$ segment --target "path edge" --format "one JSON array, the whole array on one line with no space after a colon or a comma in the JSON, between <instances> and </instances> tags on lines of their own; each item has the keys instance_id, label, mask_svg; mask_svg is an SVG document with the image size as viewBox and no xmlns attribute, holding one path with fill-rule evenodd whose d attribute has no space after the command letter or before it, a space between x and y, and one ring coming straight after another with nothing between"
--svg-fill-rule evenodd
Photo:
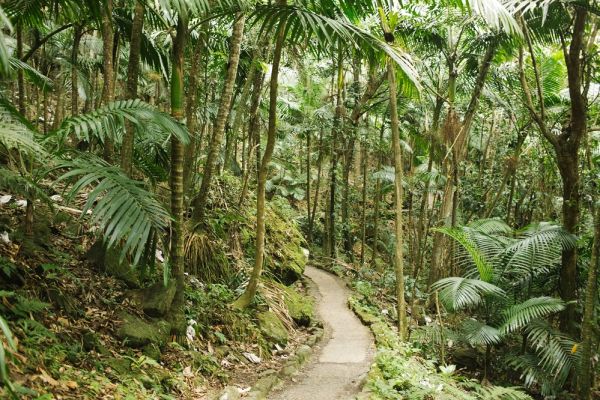
<instances>
[{"instance_id":1,"label":"path edge","mask_svg":"<svg viewBox=\"0 0 600 400\"><path fill-rule=\"evenodd\" d=\"M314 331L308 338L303 345L299 346L295 353L287 360L279 370L270 372L257 380L251 388L247 395L244 396L244 400L267 400L267 395L274 389L297 373L307 362L311 360L316 348L316 344L322 340L324 335L323 321L316 317L319 313L315 313ZM211 399L216 400L237 400L241 398L241 395L236 387L228 386Z\"/></svg>"}]
</instances>

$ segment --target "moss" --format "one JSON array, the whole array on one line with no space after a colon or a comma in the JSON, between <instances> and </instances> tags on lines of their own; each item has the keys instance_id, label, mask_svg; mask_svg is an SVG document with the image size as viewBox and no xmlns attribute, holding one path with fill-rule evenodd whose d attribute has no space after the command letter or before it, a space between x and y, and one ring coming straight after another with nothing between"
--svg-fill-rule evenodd
<instances>
[{"instance_id":1,"label":"moss","mask_svg":"<svg viewBox=\"0 0 600 400\"><path fill-rule=\"evenodd\" d=\"M120 250L113 248L106 248L101 240L99 240L92 245L86 254L86 259L95 267L99 270L109 275L121 280L126 283L129 288L140 288L140 281L135 269L134 271L126 260L120 261Z\"/></svg>"},{"instance_id":2,"label":"moss","mask_svg":"<svg viewBox=\"0 0 600 400\"><path fill-rule=\"evenodd\" d=\"M299 293L292 287L288 287L281 284L276 285L284 292L284 301L290 316L294 321L294 322L300 326L309 326L314 316L314 303L312 298L303 295Z\"/></svg>"},{"instance_id":3,"label":"moss","mask_svg":"<svg viewBox=\"0 0 600 400\"><path fill-rule=\"evenodd\" d=\"M151 321L147 322L138 317L126 313L122 315L123 322L117 332L117 337L125 342L128 346L141 348L151 343L160 346L164 345L167 341L170 330L170 326L169 323L163 320Z\"/></svg>"},{"instance_id":4,"label":"moss","mask_svg":"<svg viewBox=\"0 0 600 400\"><path fill-rule=\"evenodd\" d=\"M288 333L285 327L279 318L272 312L267 311L257 314L258 324L261 331L266 337L278 343L283 344L287 343L288 337Z\"/></svg>"}]
</instances>

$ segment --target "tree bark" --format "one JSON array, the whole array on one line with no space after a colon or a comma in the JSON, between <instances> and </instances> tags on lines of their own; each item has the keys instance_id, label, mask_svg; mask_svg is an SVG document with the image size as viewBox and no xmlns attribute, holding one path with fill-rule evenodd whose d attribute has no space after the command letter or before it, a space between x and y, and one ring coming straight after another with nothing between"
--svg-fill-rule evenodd
<instances>
[{"instance_id":1,"label":"tree bark","mask_svg":"<svg viewBox=\"0 0 600 400\"><path fill-rule=\"evenodd\" d=\"M126 95L127 99L133 99L137 98L138 77L139 73L141 45L141 41L143 33L143 26L145 9L141 0L136 0L132 25L130 43L127 77ZM130 178L132 173L135 128L131 123L127 123L121 149L121 167Z\"/></svg>"},{"instance_id":2,"label":"tree bark","mask_svg":"<svg viewBox=\"0 0 600 400\"><path fill-rule=\"evenodd\" d=\"M102 105L106 105L114 100L114 93L115 89L113 57L114 53L114 34L112 14L113 12L113 0L106 0L104 5L101 19L103 43L103 82ZM113 156L114 151L114 147L111 139L106 138L104 144L104 159L110 162Z\"/></svg>"},{"instance_id":3,"label":"tree bark","mask_svg":"<svg viewBox=\"0 0 600 400\"><path fill-rule=\"evenodd\" d=\"M231 104L238 67L246 16L240 12L236 14L236 20L233 26L230 49L229 62L219 106L209 149L203 172L202 184L198 195L194 202L193 220L197 221L202 221L210 189L213 173L215 168L218 155L219 154L227 120L231 108Z\"/></svg>"},{"instance_id":4,"label":"tree bark","mask_svg":"<svg viewBox=\"0 0 600 400\"><path fill-rule=\"evenodd\" d=\"M266 183L268 172L268 167L271 159L275 144L277 123L277 113L278 79L281 59L285 37L285 22L278 30L272 65L270 86L269 109L269 116L267 138L267 142L258 173L257 198L256 252L254 265L248 285L242 295L234 302L234 307L241 308L245 308L249 306L254 298L258 288L258 283L262 273L264 258L265 226L265 219ZM280 0L278 4L285 5L286 0Z\"/></svg>"},{"instance_id":5,"label":"tree bark","mask_svg":"<svg viewBox=\"0 0 600 400\"><path fill-rule=\"evenodd\" d=\"M184 309L185 303L184 245L183 238L184 206L183 175L184 153L184 144L173 135L171 141L171 172L170 177L171 199L171 216L172 214L170 245L170 263L173 276L176 282L176 293L171 308L172 332L178 336L183 335L186 329ZM183 86L184 70L184 52L188 31L188 21L180 14L177 26L176 35L173 40L171 90L171 114L173 118L179 121L183 120L184 112L184 90Z\"/></svg>"},{"instance_id":6,"label":"tree bark","mask_svg":"<svg viewBox=\"0 0 600 400\"><path fill-rule=\"evenodd\" d=\"M595 206L594 231L594 235L591 258L589 268L585 296L584 311L582 327L581 374L579 388L580 399L585 400L590 399L590 391L592 384L592 378L593 374L592 365L592 351L593 341L596 336L594 332L594 325L595 305L598 289L597 284L598 272L600 261L600 206Z\"/></svg>"}]
</instances>

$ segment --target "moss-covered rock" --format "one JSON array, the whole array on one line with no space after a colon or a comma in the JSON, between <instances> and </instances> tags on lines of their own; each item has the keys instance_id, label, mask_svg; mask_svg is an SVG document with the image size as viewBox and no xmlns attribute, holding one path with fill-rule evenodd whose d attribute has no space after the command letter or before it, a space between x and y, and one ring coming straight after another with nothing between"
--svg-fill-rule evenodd
<instances>
[{"instance_id":1,"label":"moss-covered rock","mask_svg":"<svg viewBox=\"0 0 600 400\"><path fill-rule=\"evenodd\" d=\"M145 314L152 317L161 317L166 315L170 308L174 298L176 290L176 284L175 280L170 280L166 287L162 282L158 282L149 287L142 290L142 308Z\"/></svg>"},{"instance_id":2,"label":"moss-covered rock","mask_svg":"<svg viewBox=\"0 0 600 400\"><path fill-rule=\"evenodd\" d=\"M170 324L163 320L149 321L145 321L138 317L126 313L121 316L123 321L117 332L117 337L122 340L128 345L132 347L141 348L151 343L160 347L166 343L170 330Z\"/></svg>"},{"instance_id":3,"label":"moss-covered rock","mask_svg":"<svg viewBox=\"0 0 600 400\"><path fill-rule=\"evenodd\" d=\"M90 248L86 254L86 259L95 267L99 270L107 274L123 281L129 288L140 288L140 281L138 275L134 269L132 269L127 260L120 261L120 250L113 248L107 248L101 240L97 240Z\"/></svg>"},{"instance_id":4,"label":"moss-covered rock","mask_svg":"<svg viewBox=\"0 0 600 400\"><path fill-rule=\"evenodd\" d=\"M279 318L272 312L268 311L257 314L258 324L261 331L266 337L278 343L283 344L287 343L288 339L288 333L285 327Z\"/></svg>"},{"instance_id":5,"label":"moss-covered rock","mask_svg":"<svg viewBox=\"0 0 600 400\"><path fill-rule=\"evenodd\" d=\"M312 299L299 293L291 287L280 285L284 294L284 301L290 316L297 325L308 327L310 324L314 316L314 304Z\"/></svg>"}]
</instances>

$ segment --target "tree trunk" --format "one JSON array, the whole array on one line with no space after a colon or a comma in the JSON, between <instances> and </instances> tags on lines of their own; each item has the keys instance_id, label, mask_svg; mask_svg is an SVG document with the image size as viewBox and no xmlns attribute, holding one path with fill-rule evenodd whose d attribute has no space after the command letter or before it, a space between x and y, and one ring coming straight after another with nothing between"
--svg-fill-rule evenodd
<instances>
[{"instance_id":1,"label":"tree trunk","mask_svg":"<svg viewBox=\"0 0 600 400\"><path fill-rule=\"evenodd\" d=\"M195 175L196 157L198 153L198 142L196 133L197 125L198 88L198 78L201 71L200 70L202 55L205 49L206 35L199 40L196 48L191 57L191 61L188 84L188 96L186 106L186 123L188 131L190 134L190 143L186 149L184 155L185 159L184 166L184 193L189 193L193 186L193 178ZM203 31L209 30L207 26L204 26Z\"/></svg>"},{"instance_id":2,"label":"tree trunk","mask_svg":"<svg viewBox=\"0 0 600 400\"><path fill-rule=\"evenodd\" d=\"M332 148L331 155L330 178L328 216L328 222L327 237L325 249L325 255L335 260L336 252L336 235L335 206L337 183L337 168L339 155L337 142L341 132L343 106L342 95L344 79L343 78L343 57L341 43L338 53L336 104L334 120L332 131Z\"/></svg>"},{"instance_id":3,"label":"tree trunk","mask_svg":"<svg viewBox=\"0 0 600 400\"><path fill-rule=\"evenodd\" d=\"M406 307L404 295L405 290L404 285L403 238L403 190L402 186L403 172L402 152L400 144L399 120L398 119L395 71L391 58L388 61L388 77L390 96L390 111L392 143L394 153L395 189L395 255L394 260L396 280L396 288L398 319L398 330L401 340L405 339L407 332L407 328Z\"/></svg>"},{"instance_id":4,"label":"tree trunk","mask_svg":"<svg viewBox=\"0 0 600 400\"><path fill-rule=\"evenodd\" d=\"M172 332L178 336L185 334L186 324L184 311L185 301L184 249L183 234L184 210L183 171L184 157L184 145L173 135L171 141L171 173L170 177L171 199L171 212L172 216L170 246L170 264L173 276L176 282L176 293L171 308ZM184 51L188 29L188 22L181 14L178 21L176 35L173 40L171 90L171 113L174 119L182 122L184 115Z\"/></svg>"},{"instance_id":5,"label":"tree trunk","mask_svg":"<svg viewBox=\"0 0 600 400\"><path fill-rule=\"evenodd\" d=\"M361 245L360 260L361 266L364 266L365 258L366 234L366 219L367 197L367 179L368 157L368 150L366 142L364 142L361 147L362 147L362 195L361 226Z\"/></svg>"},{"instance_id":6,"label":"tree trunk","mask_svg":"<svg viewBox=\"0 0 600 400\"><path fill-rule=\"evenodd\" d=\"M250 173L252 169L252 156L254 153L257 159L260 157L259 152L260 132L258 111L260 106L262 94L262 89L265 75L262 71L258 71L254 77L253 90L250 101L250 105L248 123L248 152L243 179L242 191L239 202L240 206L244 202L247 194L249 182Z\"/></svg>"},{"instance_id":7,"label":"tree trunk","mask_svg":"<svg viewBox=\"0 0 600 400\"><path fill-rule=\"evenodd\" d=\"M103 82L102 105L106 105L114 100L114 67L113 63L114 47L114 35L112 14L113 12L113 0L106 0L104 5L101 19L103 43ZM104 159L110 162L113 156L114 148L111 138L106 138L104 144Z\"/></svg>"},{"instance_id":8,"label":"tree trunk","mask_svg":"<svg viewBox=\"0 0 600 400\"><path fill-rule=\"evenodd\" d=\"M379 232L379 222L381 197L381 180L377 177L375 187L375 199L373 223L373 238L372 261L378 271L382 272L378 266L376 261L378 252ZM383 140L385 128L385 118L384 118L381 125L379 143L377 147L379 152L377 159L377 166L376 170L379 171L381 170L383 162L383 156L382 152Z\"/></svg>"},{"instance_id":9,"label":"tree trunk","mask_svg":"<svg viewBox=\"0 0 600 400\"><path fill-rule=\"evenodd\" d=\"M227 120L231 108L231 104L238 67L246 17L242 12L236 13L236 20L233 26L230 49L229 62L219 106L209 149L203 172L202 182L198 197L194 201L193 219L200 222L203 219L204 211L208 197L213 173L216 166L217 158L219 154Z\"/></svg>"},{"instance_id":10,"label":"tree trunk","mask_svg":"<svg viewBox=\"0 0 600 400\"><path fill-rule=\"evenodd\" d=\"M285 25L279 28L273 58L270 86L269 111L267 142L258 173L257 198L256 252L254 265L248 285L242 295L234 302L234 307L241 308L245 308L250 305L257 291L259 280L262 272L264 257L265 227L265 195L268 170L275 144L277 123L277 114L278 78L281 58L285 37ZM280 0L279 4L285 5L286 0Z\"/></svg>"},{"instance_id":11,"label":"tree trunk","mask_svg":"<svg viewBox=\"0 0 600 400\"><path fill-rule=\"evenodd\" d=\"M80 45L82 34L82 25L75 25L73 32L73 42L71 54L71 115L74 116L78 115L78 102L79 98L78 91L78 58Z\"/></svg>"},{"instance_id":12,"label":"tree trunk","mask_svg":"<svg viewBox=\"0 0 600 400\"><path fill-rule=\"evenodd\" d=\"M594 235L591 259L590 261L586 288L582 328L581 373L579 386L580 399L585 400L590 399L590 391L592 384L592 378L593 374L592 365L592 351L593 341L596 336L594 332L594 327L595 303L597 296L597 280L600 261L600 206L595 206L594 231Z\"/></svg>"},{"instance_id":13,"label":"tree trunk","mask_svg":"<svg viewBox=\"0 0 600 400\"><path fill-rule=\"evenodd\" d=\"M137 99L138 76L139 72L141 45L141 41L143 33L143 26L145 9L141 0L136 0L132 25L131 32L129 55L127 74L126 99ZM132 173L135 128L131 123L127 123L121 149L121 167L130 178Z\"/></svg>"}]
</instances>

